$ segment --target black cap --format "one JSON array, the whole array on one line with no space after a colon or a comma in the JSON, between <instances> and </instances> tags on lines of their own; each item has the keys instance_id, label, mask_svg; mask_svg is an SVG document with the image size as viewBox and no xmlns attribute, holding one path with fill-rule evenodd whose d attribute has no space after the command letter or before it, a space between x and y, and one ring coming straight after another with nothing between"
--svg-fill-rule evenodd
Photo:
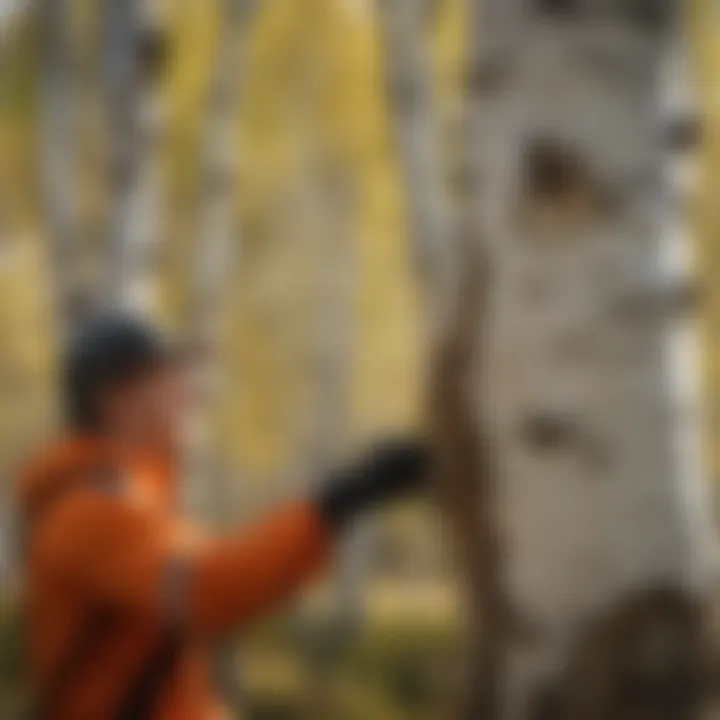
<instances>
[{"instance_id":1,"label":"black cap","mask_svg":"<svg viewBox=\"0 0 720 720\"><path fill-rule=\"evenodd\" d=\"M148 323L132 317L119 315L106 315L88 321L73 334L65 350L63 361L66 409L69 421L78 429L92 429L98 424L97 409L98 393L136 377L141 373L168 362L174 354L169 344L162 334Z\"/></svg>"}]
</instances>

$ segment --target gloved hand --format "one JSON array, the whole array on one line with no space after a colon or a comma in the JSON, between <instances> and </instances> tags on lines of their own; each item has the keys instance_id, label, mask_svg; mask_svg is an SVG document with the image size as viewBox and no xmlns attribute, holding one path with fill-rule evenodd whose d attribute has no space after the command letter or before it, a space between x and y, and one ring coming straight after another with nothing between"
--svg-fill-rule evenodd
<instances>
[{"instance_id":1,"label":"gloved hand","mask_svg":"<svg viewBox=\"0 0 720 720\"><path fill-rule=\"evenodd\" d=\"M421 488L427 484L433 465L431 449L423 440L386 441L375 447L354 463L332 473L317 493L316 501L321 513L333 528L340 529L357 516L365 511Z\"/></svg>"}]
</instances>

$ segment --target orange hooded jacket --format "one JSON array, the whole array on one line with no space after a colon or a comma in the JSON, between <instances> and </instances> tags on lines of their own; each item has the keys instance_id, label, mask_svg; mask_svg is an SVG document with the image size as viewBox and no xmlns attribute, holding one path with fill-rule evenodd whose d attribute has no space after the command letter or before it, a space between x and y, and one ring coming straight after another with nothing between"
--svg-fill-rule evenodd
<instances>
[{"instance_id":1,"label":"orange hooded jacket","mask_svg":"<svg viewBox=\"0 0 720 720\"><path fill-rule=\"evenodd\" d=\"M40 715L46 720L213 720L224 717L209 680L207 653L209 643L219 634L242 625L281 602L324 564L330 545L329 529L310 503L289 504L256 524L218 539L207 539L180 519L176 511L176 488L172 464L163 458L117 453L98 441L81 439L60 443L46 451L23 477L19 493L27 518L27 600L31 670L40 695Z\"/></svg>"}]
</instances>

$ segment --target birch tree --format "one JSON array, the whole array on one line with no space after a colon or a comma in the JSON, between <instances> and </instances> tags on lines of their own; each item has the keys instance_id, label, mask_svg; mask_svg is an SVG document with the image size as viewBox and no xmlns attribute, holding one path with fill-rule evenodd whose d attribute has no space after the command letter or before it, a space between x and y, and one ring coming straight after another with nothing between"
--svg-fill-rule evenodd
<instances>
[{"instance_id":1,"label":"birch tree","mask_svg":"<svg viewBox=\"0 0 720 720\"><path fill-rule=\"evenodd\" d=\"M109 304L119 308L147 311L156 309L158 290L158 259L162 197L162 152L165 120L160 87L167 42L160 5L156 0L103 0L106 81L108 94L110 174L110 265L108 275Z\"/></svg>"},{"instance_id":2,"label":"birch tree","mask_svg":"<svg viewBox=\"0 0 720 720\"><path fill-rule=\"evenodd\" d=\"M317 483L340 460L350 441L354 367L353 358L356 333L357 261L353 248L357 244L353 224L357 216L358 190L347 162L328 136L332 131L331 123L321 108L326 100L326 80L319 69L325 59L313 46L314 36L311 32L304 39L309 47L305 71L299 73L294 104L297 116L294 123L300 150L300 184L297 202L306 227L306 254L312 259L314 280L310 308L309 366L308 373L312 387L309 414L306 460L302 463L305 475ZM319 668L323 676L323 663L336 662L351 636L361 627L364 617L364 590L371 559L372 527L367 523L361 523L352 530L340 550L335 575L335 593L329 637L320 649Z\"/></svg>"},{"instance_id":3,"label":"birch tree","mask_svg":"<svg viewBox=\"0 0 720 720\"><path fill-rule=\"evenodd\" d=\"M236 211L238 156L238 114L242 90L248 25L255 5L254 0L225 0L222 6L220 33L214 70L208 93L201 150L198 222L190 289L188 335L205 353L193 443L188 463L189 503L191 507L202 507L206 513L217 519L225 514L228 498L222 487L221 479L213 471L212 416L222 381L219 363L219 347L223 314L222 305L231 269L235 269L240 250L240 239ZM202 499L202 487L213 497ZM212 481L206 476L214 473Z\"/></svg>"},{"instance_id":4,"label":"birch tree","mask_svg":"<svg viewBox=\"0 0 720 720\"><path fill-rule=\"evenodd\" d=\"M188 334L204 355L192 442L186 465L187 504L190 510L218 523L227 518L230 496L224 482L224 471L218 468L216 460L217 447L213 440L214 416L222 381L219 353L223 318L222 303L231 273L236 267L240 241L236 212L238 143L238 113L242 91L248 26L255 0L225 0L222 5L220 32L214 70L207 96L201 152L198 222L193 266L191 276ZM217 645L213 654L214 675L225 698L233 708L240 707L242 696L237 677L238 649L234 638Z\"/></svg>"},{"instance_id":5,"label":"birch tree","mask_svg":"<svg viewBox=\"0 0 720 720\"><path fill-rule=\"evenodd\" d=\"M347 166L329 147L322 131L322 115L306 110L317 105L317 98L308 90L304 104L306 111L296 122L303 157L296 182L294 223L302 227L302 261L309 265L307 288L303 294L309 295L301 342L301 361L309 391L296 423L300 437L300 448L291 458L294 468L289 477L295 488L317 485L343 458L350 444L355 343L357 328L356 262L353 223L355 218L357 191ZM339 548L331 580L331 602L322 627L315 627L305 646L310 699L315 712L332 714L332 695L328 692L334 672L363 625L365 617L365 590L370 568L374 528L365 520L352 527ZM297 243L298 230L294 225L290 232Z\"/></svg>"},{"instance_id":6,"label":"birch tree","mask_svg":"<svg viewBox=\"0 0 720 720\"><path fill-rule=\"evenodd\" d=\"M450 341L437 349L434 407L447 457L442 487L473 489L471 508L457 516L457 506L448 506L453 521L476 528L464 556L482 567L474 572L470 632L479 637L470 674L473 687L465 710L467 718L676 719L700 716L704 646L704 610L710 589L713 536L699 438L695 346L687 299L692 296L688 244L668 177L663 89L667 56L678 47L678 3L662 0L636 2L487 0L473 6L463 155L469 163L461 184L465 198L454 226L455 252L469 252L479 261L461 277ZM407 66L418 67L405 45L386 43L389 62L404 50ZM399 132L409 133L409 121L397 113ZM417 182L406 187L419 205Z\"/></svg>"},{"instance_id":7,"label":"birch tree","mask_svg":"<svg viewBox=\"0 0 720 720\"><path fill-rule=\"evenodd\" d=\"M338 461L349 440L353 376L353 354L356 326L356 259L354 255L352 225L355 190L340 166L327 159L318 167L313 205L317 221L312 231L317 238L316 262L323 274L318 280L317 304L314 310L315 342L315 360L312 375L314 386L314 433L315 456L311 464L312 477L322 477L329 467ZM371 544L371 528L365 523L352 529L340 552L336 578L335 630L341 642L362 624L364 614L363 597Z\"/></svg>"},{"instance_id":8,"label":"birch tree","mask_svg":"<svg viewBox=\"0 0 720 720\"><path fill-rule=\"evenodd\" d=\"M426 310L430 317L429 326L434 335L448 323L454 280L454 257L447 242L451 223L445 192L441 182L441 161L435 142L438 134L437 121L432 103L432 92L427 58L423 51L422 24L422 3L412 0L401 0L391 3L377 2L378 18L383 39L389 100L394 118L394 134L397 142L403 181L407 186L406 203L415 263L426 297Z\"/></svg>"},{"instance_id":9,"label":"birch tree","mask_svg":"<svg viewBox=\"0 0 720 720\"><path fill-rule=\"evenodd\" d=\"M76 58L73 51L71 3L64 0L45 0L41 4L41 66L39 116L39 148L41 193L43 213L49 239L49 264L55 325L61 337L76 319L84 300L78 276L80 243L77 160L78 128L76 113Z\"/></svg>"}]
</instances>

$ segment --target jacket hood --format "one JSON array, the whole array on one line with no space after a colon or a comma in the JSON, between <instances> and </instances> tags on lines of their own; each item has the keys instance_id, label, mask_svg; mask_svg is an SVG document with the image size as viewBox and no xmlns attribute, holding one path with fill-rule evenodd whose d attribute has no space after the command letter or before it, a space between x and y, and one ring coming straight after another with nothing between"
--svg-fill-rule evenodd
<instances>
[{"instance_id":1,"label":"jacket hood","mask_svg":"<svg viewBox=\"0 0 720 720\"><path fill-rule=\"evenodd\" d=\"M86 466L90 462L100 457L103 450L103 443L97 439L85 438L70 438L55 441L49 444L27 463L25 470L21 475L17 490L18 501L23 509L27 510L64 478Z\"/></svg>"},{"instance_id":2,"label":"jacket hood","mask_svg":"<svg viewBox=\"0 0 720 720\"><path fill-rule=\"evenodd\" d=\"M177 490L176 465L171 454L147 449L139 450L121 450L110 445L105 440L96 437L80 436L54 442L50 444L29 462L19 482L17 496L20 505L26 513L37 505L70 477L87 470L111 464L129 471L141 480L148 483L169 502L174 502Z\"/></svg>"}]
</instances>

